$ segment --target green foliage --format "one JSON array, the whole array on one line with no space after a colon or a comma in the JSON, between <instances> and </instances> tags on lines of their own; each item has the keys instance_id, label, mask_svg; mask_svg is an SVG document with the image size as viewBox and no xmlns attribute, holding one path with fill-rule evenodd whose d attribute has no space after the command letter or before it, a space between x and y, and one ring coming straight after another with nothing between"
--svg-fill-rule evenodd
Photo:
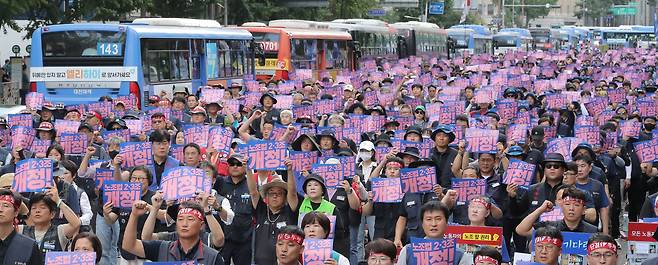
<instances>
[{"instance_id":1,"label":"green foliage","mask_svg":"<svg viewBox=\"0 0 658 265\"><path fill-rule=\"evenodd\" d=\"M580 0L577 4L578 10L575 15L579 18L588 17L593 18L597 18L602 17L607 15L611 6L615 4L625 4L629 1L621 0ZM587 8L587 12L583 11Z\"/></svg>"},{"instance_id":2,"label":"green foliage","mask_svg":"<svg viewBox=\"0 0 658 265\"><path fill-rule=\"evenodd\" d=\"M526 17L524 22L521 11L521 7L505 7L506 13L506 26L510 26L515 24L518 26L526 26L528 22L536 18L548 15L550 11L550 9L543 7L525 7L524 9ZM550 4L552 5L557 4L557 0L524 0L523 4L528 5L543 5ZM521 5L522 1L520 0L506 0L505 5ZM600 1L598 0L587 0L590 1Z\"/></svg>"}]
</instances>

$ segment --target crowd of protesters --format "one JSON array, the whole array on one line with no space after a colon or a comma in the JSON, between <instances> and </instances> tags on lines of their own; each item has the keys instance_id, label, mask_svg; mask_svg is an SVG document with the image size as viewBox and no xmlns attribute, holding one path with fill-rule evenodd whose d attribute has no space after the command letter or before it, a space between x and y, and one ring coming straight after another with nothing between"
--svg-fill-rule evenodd
<instances>
[{"instance_id":1,"label":"crowd of protesters","mask_svg":"<svg viewBox=\"0 0 658 265\"><path fill-rule=\"evenodd\" d=\"M324 264L413 264L409 238L443 239L448 225L502 226L504 242L499 247L483 247L471 254L457 248L454 255L455 264L497 265L510 262L514 253L533 253L535 263L558 265L564 232L592 233L587 245L587 261L591 264L616 264L620 247L615 239L625 237L620 220L625 212L631 222L658 215L658 170L652 161L642 161L633 143L654 139L656 120L656 50L632 49L601 51L593 47L557 52L511 52L501 56L475 55L450 60L413 58L392 62L370 62L362 65L362 70L337 74L343 78L320 74L317 80L259 82L259 101L251 107L243 100L248 89L236 82L228 87L204 87L193 93L192 88L175 85L170 92L150 97L142 112L129 108L126 102L103 96L100 101L113 101L114 111L108 115L73 108L60 108L46 101L40 110L32 110L37 138L53 140L45 155L34 154L28 147L1 142L0 158L0 259L6 264L43 264L46 251L94 251L97 264L140 264L146 261L196 261L200 264L300 264L305 240L327 238L333 230L334 250ZM237 146L256 140L286 141L293 151L317 152L322 164L336 164L341 157L354 157L357 175L345 177L335 192L328 192L323 177L306 169L297 180L290 160L285 160L286 170L270 171L249 169L246 156L236 150ZM435 167L437 184L431 193L408 193L397 203L374 202L371 188L372 178L399 178L402 168ZM180 166L202 168L212 183L212 192L198 192L193 201L166 201L158 188L164 171ZM106 131L127 129L126 120L148 117L151 130L130 136L132 142L152 142L152 166L122 167L121 137L102 138ZM17 162L30 158L50 159L56 162L54 185L43 192L19 193L11 191ZM142 198L126 210L103 200L103 190L96 187L94 177L97 168L114 170L114 180L142 183ZM185 124L205 124L230 128L235 134L231 151L225 154L199 143L186 142L181 132ZM89 143L84 155L66 155L59 143L54 124L57 119L82 122L77 131L88 136ZM600 130L600 142L590 143L585 139L564 153L550 152L549 140L576 136L575 129L582 117L592 117ZM501 132L492 152L470 153L462 130L477 127ZM522 160L538 167L529 187L503 183L503 175L512 159ZM463 205L456 204L458 192L451 187L452 178L485 179L487 192ZM381 128L361 132L360 138L338 137L337 131L358 115L385 116ZM324 114L320 107L314 114L296 113L300 106L313 106L324 100L340 101L340 106ZM277 107L277 98L284 83L293 81L292 107ZM214 102L203 102L198 95L204 89L225 89L224 99ZM436 105L460 106L461 110L446 121L437 117ZM394 148L394 140L429 143L429 153L414 147ZM622 135L622 124L633 120L642 127L636 136ZM521 138L506 135L510 125L524 123L528 125ZM564 216L558 221L540 221L540 216L559 207ZM237 113L224 110L224 100L242 100ZM175 158L170 152L171 145L184 145L182 157ZM552 95L564 95L569 100L556 107L551 101ZM514 102L515 111L502 113L500 102ZM148 109L182 110L181 118ZM589 101L605 100L604 109L588 108ZM379 147L389 147L388 154L376 154ZM0 128L8 130L7 120L1 119ZM638 106L645 101L653 102L650 108ZM622 201L627 200L627 209L622 208ZM477 96L485 91L492 96Z\"/></svg>"}]
</instances>

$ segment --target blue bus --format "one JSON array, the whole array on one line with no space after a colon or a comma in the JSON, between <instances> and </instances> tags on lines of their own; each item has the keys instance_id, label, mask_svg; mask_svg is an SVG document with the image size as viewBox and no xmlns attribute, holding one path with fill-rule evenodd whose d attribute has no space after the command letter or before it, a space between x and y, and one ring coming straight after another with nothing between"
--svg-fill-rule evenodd
<instances>
[{"instance_id":1,"label":"blue bus","mask_svg":"<svg viewBox=\"0 0 658 265\"><path fill-rule=\"evenodd\" d=\"M492 42L493 40L491 35L486 35L478 34L475 30L467 28L451 28L447 30L450 39L452 43L452 49L451 53L459 54L463 55L466 51L470 54L493 54L493 47Z\"/></svg>"},{"instance_id":2,"label":"blue bus","mask_svg":"<svg viewBox=\"0 0 658 265\"><path fill-rule=\"evenodd\" d=\"M653 30L653 26L621 26L616 28L609 28L601 30L601 45L605 45L608 49L612 49L632 47L638 47L647 48L656 46L656 41L655 34Z\"/></svg>"},{"instance_id":3,"label":"blue bus","mask_svg":"<svg viewBox=\"0 0 658 265\"><path fill-rule=\"evenodd\" d=\"M221 85L226 86L233 82L240 82L245 75L254 75L254 60L257 49L249 32L242 29L224 28L215 21L187 19L149 18L136 20L128 24L68 24L47 26L36 30L32 36L32 51L31 55L30 84L31 91L43 93L51 102L68 104L81 104L96 101L102 96L109 96L113 97L133 95L137 98L138 107L144 106L150 95L160 95L163 90L170 99L174 86L185 86L190 93L196 93L197 87L205 85Z\"/></svg>"},{"instance_id":4,"label":"blue bus","mask_svg":"<svg viewBox=\"0 0 658 265\"><path fill-rule=\"evenodd\" d=\"M502 31L502 30L493 36L493 44L494 50L496 54L505 53L508 51L528 51L532 50L533 43L533 39L531 36L527 36L521 33L514 31Z\"/></svg>"}]
</instances>

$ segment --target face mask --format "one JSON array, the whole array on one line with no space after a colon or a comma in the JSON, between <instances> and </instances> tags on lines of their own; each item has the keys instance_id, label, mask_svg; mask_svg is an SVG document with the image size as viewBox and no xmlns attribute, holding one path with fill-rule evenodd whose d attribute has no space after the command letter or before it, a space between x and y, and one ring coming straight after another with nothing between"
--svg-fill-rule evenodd
<instances>
[{"instance_id":1,"label":"face mask","mask_svg":"<svg viewBox=\"0 0 658 265\"><path fill-rule=\"evenodd\" d=\"M119 151L109 151L109 155L111 159L114 159L119 153Z\"/></svg>"},{"instance_id":2,"label":"face mask","mask_svg":"<svg viewBox=\"0 0 658 265\"><path fill-rule=\"evenodd\" d=\"M367 161L365 160L370 160L372 158L372 154L369 152L359 152L359 158L362 160Z\"/></svg>"},{"instance_id":3,"label":"face mask","mask_svg":"<svg viewBox=\"0 0 658 265\"><path fill-rule=\"evenodd\" d=\"M656 124L644 124L644 128L648 131L652 131L656 128Z\"/></svg>"}]
</instances>

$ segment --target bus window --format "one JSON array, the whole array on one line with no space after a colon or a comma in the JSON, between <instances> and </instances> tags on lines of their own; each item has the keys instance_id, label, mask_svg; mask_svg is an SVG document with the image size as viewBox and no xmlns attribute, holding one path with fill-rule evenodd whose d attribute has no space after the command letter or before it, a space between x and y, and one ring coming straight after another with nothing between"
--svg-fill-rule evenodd
<instances>
[{"instance_id":1,"label":"bus window","mask_svg":"<svg viewBox=\"0 0 658 265\"><path fill-rule=\"evenodd\" d=\"M152 84L156 83L178 81L191 79L190 72L190 57L189 40L185 39L142 39L141 41L143 52L142 62L144 71L144 77Z\"/></svg>"},{"instance_id":2,"label":"bus window","mask_svg":"<svg viewBox=\"0 0 658 265\"><path fill-rule=\"evenodd\" d=\"M295 69L317 69L317 52L318 54L317 40L305 39L292 39L291 42L291 60L292 64Z\"/></svg>"},{"instance_id":3,"label":"bus window","mask_svg":"<svg viewBox=\"0 0 658 265\"><path fill-rule=\"evenodd\" d=\"M43 66L123 66L123 56L125 48L125 35L123 32L103 31L60 31L58 32L44 32L42 35L43 59Z\"/></svg>"},{"instance_id":4,"label":"bus window","mask_svg":"<svg viewBox=\"0 0 658 265\"><path fill-rule=\"evenodd\" d=\"M266 59L277 59L279 50L279 42L280 38L278 33L268 33L252 32L253 37L255 42L263 45L263 51L264 49Z\"/></svg>"},{"instance_id":5,"label":"bus window","mask_svg":"<svg viewBox=\"0 0 658 265\"><path fill-rule=\"evenodd\" d=\"M347 54L346 41L330 40L325 40L324 43L325 47L326 69L343 69L347 68L346 62Z\"/></svg>"}]
</instances>

